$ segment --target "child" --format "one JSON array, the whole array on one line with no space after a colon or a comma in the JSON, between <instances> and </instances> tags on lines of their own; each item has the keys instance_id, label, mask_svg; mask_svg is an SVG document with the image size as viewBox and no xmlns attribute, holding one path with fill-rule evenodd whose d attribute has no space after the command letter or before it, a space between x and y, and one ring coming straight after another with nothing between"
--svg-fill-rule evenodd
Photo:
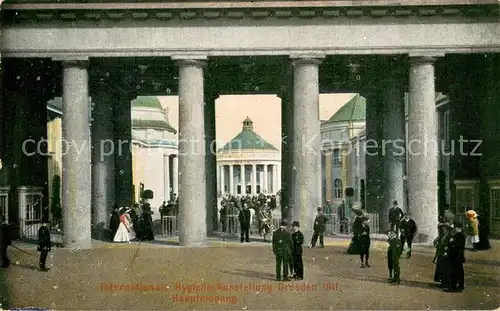
<instances>
[{"instance_id":1,"label":"child","mask_svg":"<svg viewBox=\"0 0 500 311\"><path fill-rule=\"evenodd\" d=\"M371 267L368 262L369 256L369 250L371 242L370 239L370 228L368 224L368 219L367 217L363 217L362 227L361 228L359 236L360 251L361 267L362 268L367 267Z\"/></svg>"},{"instance_id":2,"label":"child","mask_svg":"<svg viewBox=\"0 0 500 311\"><path fill-rule=\"evenodd\" d=\"M304 242L304 236L299 229L299 222L295 220L292 224L293 230L292 236L293 246L293 255L292 253L293 261L293 267L294 271L293 278L297 280L303 280L303 262L302 257L303 251L302 246Z\"/></svg>"},{"instance_id":3,"label":"child","mask_svg":"<svg viewBox=\"0 0 500 311\"><path fill-rule=\"evenodd\" d=\"M389 279L388 277L389 282L398 285L400 284L400 273L399 260L401 253L401 242L396 231L388 231L389 240L388 238L389 247L387 253L388 264L389 274Z\"/></svg>"}]
</instances>

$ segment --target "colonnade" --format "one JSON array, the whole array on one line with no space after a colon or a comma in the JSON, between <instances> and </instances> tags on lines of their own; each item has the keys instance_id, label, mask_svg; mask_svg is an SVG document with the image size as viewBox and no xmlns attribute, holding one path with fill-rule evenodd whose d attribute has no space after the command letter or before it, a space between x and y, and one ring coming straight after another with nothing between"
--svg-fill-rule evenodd
<instances>
[{"instance_id":1,"label":"colonnade","mask_svg":"<svg viewBox=\"0 0 500 311\"><path fill-rule=\"evenodd\" d=\"M232 163L228 164L222 164L218 166L218 180L220 193L224 194L239 195L250 194L254 195L262 193L265 194L275 194L280 190L281 178L281 169L279 163L273 164L245 164ZM246 179L247 175L250 175L249 180ZM251 189L247 190L249 185ZM250 174L246 173L250 170Z\"/></svg>"},{"instance_id":2,"label":"colonnade","mask_svg":"<svg viewBox=\"0 0 500 311\"><path fill-rule=\"evenodd\" d=\"M111 111L106 103L109 99L104 88L98 93L100 99L92 110L88 108L89 83L88 60L63 60L63 116L62 121L63 139L72 143L63 156L62 191L64 234L64 245L68 247L91 248L91 225L107 221L109 205L112 201L122 206L131 200L127 197L133 192L130 178L122 174L129 174L130 152L116 153L105 157L98 147L101 139L113 139L121 145L124 140L130 142L130 130L123 125L130 117L130 102L136 94L126 88L120 90L118 104L115 104L113 122L109 122ZM180 245L185 246L197 246L206 244L208 228L213 228L213 212L207 204L212 199L214 172L207 176L208 164L216 170L216 162L207 160L206 154L213 127L206 117L204 70L208 59L201 57L172 57L179 68L179 137L178 158L172 159L172 188L179 196ZM282 171L288 173L282 177L281 168L277 165L263 167L264 175L262 187L273 192L281 188L281 179L287 186L288 206L292 212L287 218L300 221L306 240L310 238L316 209L322 203L321 182L319 97L319 67L323 57L319 55L292 56L293 85L284 90L285 96L290 99L287 118L292 118L293 127L283 125L283 132L291 143L281 157L287 164ZM427 57L412 57L409 72L409 87L410 105L408 127L410 142L415 141L408 156L408 173L400 162L388 157L381 163L384 168L383 184L391 185L382 191L387 199L381 206L388 207L388 202L394 199L402 201L403 176L407 176L408 184L409 207L423 237L427 241L436 236L437 214L437 150L423 149L424 143L437 140L437 122L434 103L434 59ZM394 78L392 83L385 83L384 94L393 101L378 98L367 113L367 138L372 135L369 124L382 120L383 131L373 130L388 139L404 138L404 125L403 101ZM252 192L257 190L257 165L253 165L251 177ZM91 110L93 118L91 153L89 115ZM234 178L230 178L228 190L231 194L235 192ZM386 116L371 112L385 106L387 110ZM245 174L240 174L240 185L246 185ZM235 165L229 165L229 174L234 177ZM164 165L164 170L170 174L170 161ZM373 162L367 166L368 172L374 168ZM221 190L224 186L225 178L221 178ZM113 185L113 172L118 172ZM226 174L219 166L219 175ZM375 182L368 177L367 185ZM164 184L170 188L170 179ZM272 181L267 180L271 171ZM92 214L89 205L94 207Z\"/></svg>"}]
</instances>

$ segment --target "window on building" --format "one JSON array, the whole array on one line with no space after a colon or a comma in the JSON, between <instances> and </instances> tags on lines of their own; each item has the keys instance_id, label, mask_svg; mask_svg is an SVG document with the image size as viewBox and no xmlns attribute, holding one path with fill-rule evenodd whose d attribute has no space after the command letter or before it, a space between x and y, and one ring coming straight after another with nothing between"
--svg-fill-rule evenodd
<instances>
[{"instance_id":1,"label":"window on building","mask_svg":"<svg viewBox=\"0 0 500 311\"><path fill-rule=\"evenodd\" d=\"M333 165L336 167L340 166L341 162L341 160L340 149L334 149L333 152Z\"/></svg>"},{"instance_id":2,"label":"window on building","mask_svg":"<svg viewBox=\"0 0 500 311\"><path fill-rule=\"evenodd\" d=\"M443 137L444 143L443 141L444 147L447 151L450 147L450 135L449 122L449 118L450 114L447 110L444 114L443 119Z\"/></svg>"},{"instance_id":3,"label":"window on building","mask_svg":"<svg viewBox=\"0 0 500 311\"><path fill-rule=\"evenodd\" d=\"M7 194L0 194L0 215L1 215L5 216L8 221L8 213L7 215L8 209Z\"/></svg>"},{"instance_id":4,"label":"window on building","mask_svg":"<svg viewBox=\"0 0 500 311\"><path fill-rule=\"evenodd\" d=\"M464 188L458 188L457 186L456 193L456 214L461 215L463 215L467 209L476 207L475 206L474 197L474 188L470 187L468 188L462 187Z\"/></svg>"},{"instance_id":5,"label":"window on building","mask_svg":"<svg viewBox=\"0 0 500 311\"><path fill-rule=\"evenodd\" d=\"M491 188L490 191L490 203L491 217L494 218L500 218L500 187L496 188Z\"/></svg>"},{"instance_id":6,"label":"window on building","mask_svg":"<svg viewBox=\"0 0 500 311\"><path fill-rule=\"evenodd\" d=\"M31 194L26 195L26 221L41 221L42 219L42 207L41 196L37 194Z\"/></svg>"},{"instance_id":7,"label":"window on building","mask_svg":"<svg viewBox=\"0 0 500 311\"><path fill-rule=\"evenodd\" d=\"M343 188L341 180L337 178L337 179L334 180L334 194L336 199L339 199L343 197L342 188Z\"/></svg>"}]
</instances>

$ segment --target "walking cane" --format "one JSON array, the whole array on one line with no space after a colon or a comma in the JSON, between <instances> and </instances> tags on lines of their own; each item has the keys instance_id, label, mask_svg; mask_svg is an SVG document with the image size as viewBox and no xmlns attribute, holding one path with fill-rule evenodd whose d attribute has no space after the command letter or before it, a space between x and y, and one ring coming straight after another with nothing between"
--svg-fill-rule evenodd
<instances>
[{"instance_id":1,"label":"walking cane","mask_svg":"<svg viewBox=\"0 0 500 311\"><path fill-rule=\"evenodd\" d=\"M35 256L34 255L26 251L21 248L11 244L10 246L22 252L31 256Z\"/></svg>"}]
</instances>

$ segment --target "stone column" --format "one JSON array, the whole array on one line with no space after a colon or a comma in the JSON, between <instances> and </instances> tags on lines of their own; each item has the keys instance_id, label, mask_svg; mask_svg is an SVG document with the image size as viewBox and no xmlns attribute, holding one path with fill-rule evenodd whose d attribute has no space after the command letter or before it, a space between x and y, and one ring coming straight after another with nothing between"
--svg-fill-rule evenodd
<instances>
[{"instance_id":1,"label":"stone column","mask_svg":"<svg viewBox=\"0 0 500 311\"><path fill-rule=\"evenodd\" d=\"M264 164L264 175L263 173L264 178L263 182L264 188L263 193L267 193L268 191L268 165L266 164Z\"/></svg>"},{"instance_id":2,"label":"stone column","mask_svg":"<svg viewBox=\"0 0 500 311\"><path fill-rule=\"evenodd\" d=\"M207 182L206 183L206 210L207 212L206 217L207 235L212 236L213 232L217 230L218 218L217 211L217 173L216 175L217 165L216 155L217 151L216 140L216 131L215 124L216 126L215 111L215 102L217 95L213 92L207 92L204 96L205 103L204 107L205 125L205 165Z\"/></svg>"},{"instance_id":3,"label":"stone column","mask_svg":"<svg viewBox=\"0 0 500 311\"><path fill-rule=\"evenodd\" d=\"M252 164L252 194L257 194L257 168L256 164Z\"/></svg>"},{"instance_id":4,"label":"stone column","mask_svg":"<svg viewBox=\"0 0 500 311\"><path fill-rule=\"evenodd\" d=\"M63 141L72 143L63 150L62 163L63 168L62 177L62 192L63 224L64 233L63 242L65 247L73 248L88 249L92 248L91 238L91 184L90 143L88 77L86 63L78 61L64 61L63 66L63 92L62 96L63 106L62 133Z\"/></svg>"},{"instance_id":5,"label":"stone column","mask_svg":"<svg viewBox=\"0 0 500 311\"><path fill-rule=\"evenodd\" d=\"M381 97L381 93L378 89L378 85L368 90L363 95L367 98L366 111L366 138L365 147L361 156L365 156L366 173L365 198L360 198L361 203L367 212L372 213L377 213L385 202L381 199L385 193L384 189L383 174L382 170L383 166L381 151L381 146L383 111L383 101Z\"/></svg>"},{"instance_id":6,"label":"stone column","mask_svg":"<svg viewBox=\"0 0 500 311\"><path fill-rule=\"evenodd\" d=\"M234 188L234 166L235 165L231 164L229 166L229 192L230 194L234 194L235 193Z\"/></svg>"},{"instance_id":7,"label":"stone column","mask_svg":"<svg viewBox=\"0 0 500 311\"><path fill-rule=\"evenodd\" d=\"M276 182L277 180L276 192L280 190L282 187L281 179L282 181L281 173L282 171L281 166L279 163L277 166L277 171Z\"/></svg>"},{"instance_id":8,"label":"stone column","mask_svg":"<svg viewBox=\"0 0 500 311\"><path fill-rule=\"evenodd\" d=\"M133 198L135 191L133 188L132 159L132 137L131 102L136 96L135 91L135 87L131 89L132 86L125 83L118 82L116 86L118 95L114 110L115 148L115 183L116 203L118 207L130 207L135 203ZM145 185L147 190L148 185Z\"/></svg>"},{"instance_id":9,"label":"stone column","mask_svg":"<svg viewBox=\"0 0 500 311\"><path fill-rule=\"evenodd\" d=\"M430 243L437 236L438 204L437 189L438 151L436 147L437 139L437 116L435 106L435 88L434 59L427 57L412 58L409 76L409 110L408 133L408 184L409 208L419 230L417 241Z\"/></svg>"},{"instance_id":10,"label":"stone column","mask_svg":"<svg viewBox=\"0 0 500 311\"><path fill-rule=\"evenodd\" d=\"M178 197L179 193L179 157L176 155L175 154L172 158L172 190L173 194L177 195Z\"/></svg>"},{"instance_id":11,"label":"stone column","mask_svg":"<svg viewBox=\"0 0 500 311\"><path fill-rule=\"evenodd\" d=\"M220 165L220 170L221 186L221 194L224 195L225 195L225 165Z\"/></svg>"},{"instance_id":12,"label":"stone column","mask_svg":"<svg viewBox=\"0 0 500 311\"><path fill-rule=\"evenodd\" d=\"M164 166L164 201L168 202L169 200L170 202L170 186L171 188L170 181L170 157L167 153L163 158Z\"/></svg>"},{"instance_id":13,"label":"stone column","mask_svg":"<svg viewBox=\"0 0 500 311\"><path fill-rule=\"evenodd\" d=\"M276 180L276 176L277 168L276 164L274 164L270 167L272 167L272 193L275 194L276 192L276 184L277 184Z\"/></svg>"},{"instance_id":14,"label":"stone column","mask_svg":"<svg viewBox=\"0 0 500 311\"><path fill-rule=\"evenodd\" d=\"M180 245L191 247L205 245L207 238L206 213L206 190L205 151L204 86L203 62L189 59L177 60L179 68L179 168L180 172L179 179L179 220L180 228L179 237Z\"/></svg>"},{"instance_id":15,"label":"stone column","mask_svg":"<svg viewBox=\"0 0 500 311\"><path fill-rule=\"evenodd\" d=\"M112 91L111 81L96 75L91 78L96 80L92 85L92 124L91 128L92 150L92 222L94 234L97 239L105 239L106 235L103 229L108 226L110 213L115 203L115 185L114 130L113 122L109 122L114 118L113 110L115 95Z\"/></svg>"},{"instance_id":16,"label":"stone column","mask_svg":"<svg viewBox=\"0 0 500 311\"><path fill-rule=\"evenodd\" d=\"M399 72L393 72L387 79L383 80L382 87L384 99L383 116L383 125L382 130L383 134L382 155L385 190L385 194L383 197L383 203L379 212L380 226L381 232L385 232L390 229L388 220L389 214L389 210L394 200L396 200L401 208L405 211L405 190L404 177L406 169L405 125L404 91L402 81L405 81L399 74Z\"/></svg>"},{"instance_id":17,"label":"stone column","mask_svg":"<svg viewBox=\"0 0 500 311\"><path fill-rule=\"evenodd\" d=\"M281 191L280 203L282 218L292 222L293 204L292 190L293 184L293 169L294 165L293 161L294 157L291 156L293 151L294 135L293 101L293 87L294 83L293 78L293 67L290 63L287 67L283 77L284 84L280 93L281 100L281 118L282 122L281 135L281 164L283 165L277 167L277 191Z\"/></svg>"},{"instance_id":18,"label":"stone column","mask_svg":"<svg viewBox=\"0 0 500 311\"><path fill-rule=\"evenodd\" d=\"M294 205L293 210L293 218L300 221L301 229L307 242L311 240L313 223L316 208L322 205L321 198L318 189L321 189L321 164L319 155L321 138L320 133L319 102L319 68L320 60L303 58L294 60L294 99L293 104L294 132L293 156L294 170L293 187L294 191L292 193Z\"/></svg>"},{"instance_id":19,"label":"stone column","mask_svg":"<svg viewBox=\"0 0 500 311\"><path fill-rule=\"evenodd\" d=\"M240 170L241 188L241 193L243 196L246 192L246 188L245 173L245 165L241 164L243 165L240 165Z\"/></svg>"}]
</instances>

